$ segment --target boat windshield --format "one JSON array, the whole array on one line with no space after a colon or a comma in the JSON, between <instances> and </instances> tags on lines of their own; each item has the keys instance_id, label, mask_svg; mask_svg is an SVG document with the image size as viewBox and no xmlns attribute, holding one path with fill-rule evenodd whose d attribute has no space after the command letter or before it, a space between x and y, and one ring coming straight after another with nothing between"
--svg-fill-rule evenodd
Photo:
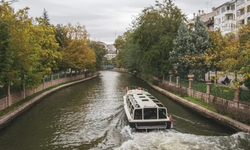
<instances>
[{"instance_id":1,"label":"boat windshield","mask_svg":"<svg viewBox=\"0 0 250 150\"><path fill-rule=\"evenodd\" d=\"M144 108L144 119L157 119L157 108Z\"/></svg>"},{"instance_id":2,"label":"boat windshield","mask_svg":"<svg viewBox=\"0 0 250 150\"><path fill-rule=\"evenodd\" d=\"M141 120L142 118L142 109L135 109L134 118L136 120Z\"/></svg>"},{"instance_id":3,"label":"boat windshield","mask_svg":"<svg viewBox=\"0 0 250 150\"><path fill-rule=\"evenodd\" d=\"M166 119L166 109L164 108L160 108L158 109L159 111L159 119Z\"/></svg>"}]
</instances>

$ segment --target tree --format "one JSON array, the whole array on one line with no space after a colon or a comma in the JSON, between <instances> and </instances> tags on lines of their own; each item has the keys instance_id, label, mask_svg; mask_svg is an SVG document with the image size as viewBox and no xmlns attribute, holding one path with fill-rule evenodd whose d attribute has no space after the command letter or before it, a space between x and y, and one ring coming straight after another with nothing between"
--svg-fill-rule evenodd
<instances>
[{"instance_id":1,"label":"tree","mask_svg":"<svg viewBox=\"0 0 250 150\"><path fill-rule=\"evenodd\" d=\"M50 24L50 21L48 13L44 7L43 15L42 18L44 19L46 27L47 25L47 28Z\"/></svg>"},{"instance_id":2,"label":"tree","mask_svg":"<svg viewBox=\"0 0 250 150\"><path fill-rule=\"evenodd\" d=\"M106 51L103 45L98 42L92 41L90 43L91 50L92 48L95 52L96 60L95 67L98 71L99 70L102 68L102 64L103 58L106 53Z\"/></svg>"},{"instance_id":3,"label":"tree","mask_svg":"<svg viewBox=\"0 0 250 150\"><path fill-rule=\"evenodd\" d=\"M174 64L178 64L178 68L177 71L179 76L183 78L187 78L187 76L191 67L189 63L182 59L184 58L184 57L195 49L192 37L190 34L188 29L185 23L183 22L182 22L178 30L178 35L174 41L174 46L173 50L170 54L170 61Z\"/></svg>"},{"instance_id":4,"label":"tree","mask_svg":"<svg viewBox=\"0 0 250 150\"><path fill-rule=\"evenodd\" d=\"M137 55L136 60L129 61L131 62L129 63L134 65L128 65L129 69L137 69L136 71L145 75L149 77L156 76L160 77L166 73L170 70L172 70L172 66L169 60L169 52L171 52L173 48L173 40L176 38L179 25L185 18L184 14L182 14L181 10L175 6L172 0L166 0L161 3L157 0L155 5L145 8L137 18L133 22L133 32L131 36L131 40L128 40L130 47L128 51L127 59L133 59Z\"/></svg>"},{"instance_id":5,"label":"tree","mask_svg":"<svg viewBox=\"0 0 250 150\"><path fill-rule=\"evenodd\" d=\"M10 76L8 74L10 71L13 64L13 55L11 55L11 53L8 49L9 47L10 31L7 25L2 22L0 24L0 85L5 85L9 84L10 78L9 80ZM2 13L2 11L0 11L1 15Z\"/></svg>"},{"instance_id":6,"label":"tree","mask_svg":"<svg viewBox=\"0 0 250 150\"><path fill-rule=\"evenodd\" d=\"M13 2L18 2L18 0L1 0L1 3L8 2L10 4L15 3Z\"/></svg>"},{"instance_id":7,"label":"tree","mask_svg":"<svg viewBox=\"0 0 250 150\"><path fill-rule=\"evenodd\" d=\"M196 80L201 79L205 80L205 74L208 70L204 55L208 49L212 46L210 42L208 33L206 27L205 28L203 21L199 18L201 17L197 16L195 22L195 27L193 33L191 34L193 39L194 47L193 51L188 51L188 52L184 59L186 61L191 65L191 69L190 70L195 76L195 78Z\"/></svg>"},{"instance_id":8,"label":"tree","mask_svg":"<svg viewBox=\"0 0 250 150\"><path fill-rule=\"evenodd\" d=\"M5 47L5 52L6 56L5 65L8 66L8 70L0 74L6 77L4 83L4 84L9 85L12 83L16 85L25 84L29 88L35 87L40 84L44 74L51 73L51 68L56 66L55 60L60 58L60 54L56 52L58 45L55 40L54 31L55 31L53 26L48 27L43 24L44 22L42 18L36 18L34 21L32 18L28 18L28 12L29 8L25 8L20 10L15 13L12 7L10 7L8 3L3 3L0 8L1 12L0 23L5 25L8 29L10 36L1 40L6 40L2 43L8 43L8 46Z\"/></svg>"},{"instance_id":9,"label":"tree","mask_svg":"<svg viewBox=\"0 0 250 150\"><path fill-rule=\"evenodd\" d=\"M88 34L85 28L85 26L83 26L78 23L77 25L73 26L70 24L66 25L64 28L66 40L63 48L61 52L62 56L62 60L61 65L64 68L73 68L79 70L89 69L94 70L95 66L96 58L94 50L90 48L89 43L90 45L90 42L88 38Z\"/></svg>"}]
</instances>

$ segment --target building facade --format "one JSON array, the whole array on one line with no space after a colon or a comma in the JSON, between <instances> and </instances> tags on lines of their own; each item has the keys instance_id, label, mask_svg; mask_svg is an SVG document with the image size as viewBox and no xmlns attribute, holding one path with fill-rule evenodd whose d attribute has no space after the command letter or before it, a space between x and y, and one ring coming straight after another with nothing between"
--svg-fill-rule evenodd
<instances>
[{"instance_id":1,"label":"building facade","mask_svg":"<svg viewBox=\"0 0 250 150\"><path fill-rule=\"evenodd\" d=\"M233 0L225 3L216 8L215 7L216 14L214 18L215 22L214 25L214 29L216 30L220 29L223 36L224 35L225 35L235 31L236 29L237 31L237 25L240 24L246 25L247 24L249 19L250 19L250 0Z\"/></svg>"},{"instance_id":2,"label":"building facade","mask_svg":"<svg viewBox=\"0 0 250 150\"><path fill-rule=\"evenodd\" d=\"M211 12L206 14L206 13L203 12L205 11L201 11L199 10L198 14L197 14L204 23L204 24L207 28L208 30L213 31L214 29L214 17L216 13L217 12L213 11ZM188 25L189 29L194 30L194 27L196 16L195 12L193 15L193 19L191 19L188 21Z\"/></svg>"}]
</instances>

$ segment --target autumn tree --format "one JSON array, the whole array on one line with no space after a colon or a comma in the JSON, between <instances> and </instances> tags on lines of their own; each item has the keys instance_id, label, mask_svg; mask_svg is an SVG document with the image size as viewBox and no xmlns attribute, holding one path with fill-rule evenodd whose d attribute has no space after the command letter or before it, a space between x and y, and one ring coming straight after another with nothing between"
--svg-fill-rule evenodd
<instances>
[{"instance_id":1,"label":"autumn tree","mask_svg":"<svg viewBox=\"0 0 250 150\"><path fill-rule=\"evenodd\" d=\"M69 24L64 27L65 35L65 40L66 40L63 48L61 52L62 56L62 59L61 66L66 69L69 68L73 68L77 70L83 70L87 68L88 69L94 70L95 66L96 58L94 50L90 48L90 42L88 38L88 34L85 28L85 26L83 26L78 23L77 25L73 26Z\"/></svg>"},{"instance_id":2,"label":"autumn tree","mask_svg":"<svg viewBox=\"0 0 250 150\"><path fill-rule=\"evenodd\" d=\"M7 54L6 60L9 59L12 61L5 61L9 69L5 72L1 72L5 77L8 76L4 84L26 84L26 87L31 88L36 86L40 84L44 74L51 73L51 68L55 66L55 59L59 59L60 54L56 52L58 45L56 42L54 35L54 27L52 26L48 27L42 23L44 23L43 18L36 18L34 21L32 18L28 18L28 12L29 8L25 8L20 10L15 13L12 7L10 7L8 3L4 3L1 6L1 24L5 24L8 28L10 34L10 38L2 39L9 45L4 49L6 50L5 54Z\"/></svg>"}]
</instances>

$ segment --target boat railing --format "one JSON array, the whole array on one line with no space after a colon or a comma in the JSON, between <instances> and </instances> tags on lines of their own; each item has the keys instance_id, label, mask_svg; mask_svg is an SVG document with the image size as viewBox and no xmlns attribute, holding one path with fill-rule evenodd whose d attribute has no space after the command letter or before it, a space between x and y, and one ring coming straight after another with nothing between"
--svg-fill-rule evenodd
<instances>
[{"instance_id":1,"label":"boat railing","mask_svg":"<svg viewBox=\"0 0 250 150\"><path fill-rule=\"evenodd\" d=\"M144 88L137 86L130 86L129 89L130 90L140 89L144 91L148 92L148 90Z\"/></svg>"}]
</instances>

